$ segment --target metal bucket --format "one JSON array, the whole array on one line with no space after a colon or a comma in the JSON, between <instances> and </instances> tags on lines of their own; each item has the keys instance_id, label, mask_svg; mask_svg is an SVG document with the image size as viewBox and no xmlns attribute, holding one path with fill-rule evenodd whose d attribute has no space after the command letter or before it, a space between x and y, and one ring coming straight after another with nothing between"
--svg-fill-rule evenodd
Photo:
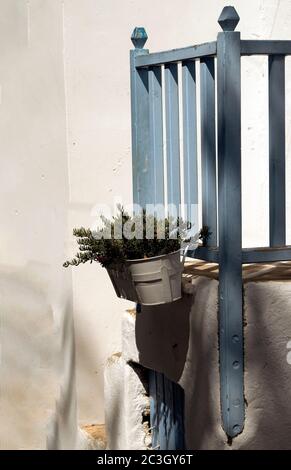
<instances>
[{"instance_id":1,"label":"metal bucket","mask_svg":"<svg viewBox=\"0 0 291 470\"><path fill-rule=\"evenodd\" d=\"M117 296L145 305L158 305L175 301L181 298L181 279L183 268L183 264L180 260L180 250L175 252L155 257L127 261L121 270L107 269L109 275L116 292Z\"/></svg>"}]
</instances>

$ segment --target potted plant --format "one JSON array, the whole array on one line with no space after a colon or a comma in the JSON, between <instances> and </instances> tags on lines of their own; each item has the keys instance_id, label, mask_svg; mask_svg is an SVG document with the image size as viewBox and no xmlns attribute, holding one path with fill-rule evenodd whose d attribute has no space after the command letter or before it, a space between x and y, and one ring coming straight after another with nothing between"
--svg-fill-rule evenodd
<instances>
[{"instance_id":1,"label":"potted plant","mask_svg":"<svg viewBox=\"0 0 291 470\"><path fill-rule=\"evenodd\" d=\"M88 262L99 262L107 271L118 296L145 305L158 305L181 299L181 279L183 267L180 257L181 242L186 238L187 230L187 224L180 219L166 218L160 219L143 211L141 215L131 216L119 206L117 215L110 220L101 215L103 226L95 231L83 228L74 229L73 234L77 239L79 251L73 259L65 262L63 267L76 266Z\"/></svg>"}]
</instances>

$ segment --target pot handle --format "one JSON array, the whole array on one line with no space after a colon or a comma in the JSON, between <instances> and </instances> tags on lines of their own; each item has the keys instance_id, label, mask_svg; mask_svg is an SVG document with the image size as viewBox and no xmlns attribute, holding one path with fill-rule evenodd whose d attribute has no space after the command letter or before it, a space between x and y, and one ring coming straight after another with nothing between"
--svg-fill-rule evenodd
<instances>
[{"instance_id":1,"label":"pot handle","mask_svg":"<svg viewBox=\"0 0 291 470\"><path fill-rule=\"evenodd\" d=\"M195 249L197 248L199 244L199 240L200 232L198 232L194 235L188 240L187 241L186 245L182 244L185 245L181 247L181 253L183 249L184 250L183 252L181 264L184 266L186 256L189 249ZM184 243L187 240L183 240Z\"/></svg>"},{"instance_id":2,"label":"pot handle","mask_svg":"<svg viewBox=\"0 0 291 470\"><path fill-rule=\"evenodd\" d=\"M186 233L186 235L182 240L182 245L180 249L182 255L182 259L181 264L183 268L184 265L186 256L189 249L195 249L199 246L200 231L189 237L188 234L190 234L192 230L193 229L189 229ZM170 236L176 233L177 233L178 229L179 228L175 228L170 234Z\"/></svg>"}]
</instances>

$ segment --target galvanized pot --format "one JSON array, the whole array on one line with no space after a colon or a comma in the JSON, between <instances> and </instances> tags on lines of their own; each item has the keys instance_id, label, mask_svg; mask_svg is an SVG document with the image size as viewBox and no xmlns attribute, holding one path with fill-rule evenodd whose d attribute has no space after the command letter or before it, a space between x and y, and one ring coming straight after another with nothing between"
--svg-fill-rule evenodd
<instances>
[{"instance_id":1,"label":"galvanized pot","mask_svg":"<svg viewBox=\"0 0 291 470\"><path fill-rule=\"evenodd\" d=\"M178 251L164 255L148 258L132 260L127 260L122 269L118 270L108 268L107 270L118 297L124 298L144 305L158 305L175 301L181 298L181 280L183 268L183 264L180 260L180 249Z\"/></svg>"}]
</instances>

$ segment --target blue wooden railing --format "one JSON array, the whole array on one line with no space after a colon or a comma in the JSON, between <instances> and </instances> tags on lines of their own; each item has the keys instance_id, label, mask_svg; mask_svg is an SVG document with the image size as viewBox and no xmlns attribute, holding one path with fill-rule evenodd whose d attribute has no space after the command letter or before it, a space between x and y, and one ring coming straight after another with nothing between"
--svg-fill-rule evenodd
<instances>
[{"instance_id":1,"label":"blue wooden railing","mask_svg":"<svg viewBox=\"0 0 291 470\"><path fill-rule=\"evenodd\" d=\"M149 374L150 410L151 418L152 442L151 446L153 450L157 449L162 450L182 450L185 448L184 437L184 391L181 386L168 379L164 374L150 370Z\"/></svg>"},{"instance_id":2,"label":"blue wooden railing","mask_svg":"<svg viewBox=\"0 0 291 470\"><path fill-rule=\"evenodd\" d=\"M291 260L291 247L286 245L285 128L285 56L291 55L291 41L241 40L239 32L234 31L239 21L239 16L233 7L225 7L218 21L223 31L218 34L217 41L170 51L151 53L143 47L147 38L144 28L135 28L131 39L136 48L131 51L132 154L134 202L144 206L149 203L156 204L174 204L177 208L181 201L181 176L185 182L183 198L188 208L198 203L197 142L196 69L200 66L200 91L202 216L202 224L209 227L211 234L207 247L197 248L190 256L207 261L219 263L219 327L221 403L223 427L228 436L233 437L243 431L245 414L244 397L242 264ZM270 247L264 248L242 249L241 184L241 56L266 55L269 61L269 206ZM182 63L183 143L184 175L180 174L179 98L178 63ZM167 195L164 190L164 167L166 167ZM217 91L217 106L215 102L215 87ZM216 128L218 145L216 153ZM165 156L163 146L164 141L166 145ZM165 113L165 126L162 120ZM163 96L165 100L163 114ZM217 66L215 75L215 59Z\"/></svg>"}]
</instances>

